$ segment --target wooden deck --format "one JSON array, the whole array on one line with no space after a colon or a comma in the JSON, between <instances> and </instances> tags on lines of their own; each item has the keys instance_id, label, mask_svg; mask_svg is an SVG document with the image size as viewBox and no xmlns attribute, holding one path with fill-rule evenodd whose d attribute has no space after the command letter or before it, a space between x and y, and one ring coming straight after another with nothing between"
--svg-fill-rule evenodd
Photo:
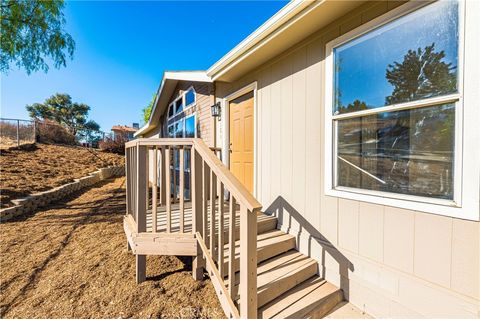
<instances>
[{"instance_id":1,"label":"wooden deck","mask_svg":"<svg viewBox=\"0 0 480 319\"><path fill-rule=\"evenodd\" d=\"M138 233L136 223L132 215L125 216L124 221L124 228L127 238L130 247L135 254L156 255L176 255L197 256L197 243L192 232L192 208L191 203L186 202L183 217L183 232L180 232L181 218L179 204L173 204L171 209L171 232L167 234L167 213L165 207L159 207L157 210L157 228L154 233L152 229L152 210L147 210L147 225L146 232ZM265 231L276 227L277 222L276 218L262 213L257 213L257 232L261 233ZM228 210L228 202L225 202L224 217L223 227L226 234L228 232L230 221ZM235 224L235 237L239 239L240 229L240 224L239 217L241 209L237 206ZM215 223L216 235L218 234L218 219ZM225 236L225 244L228 244L228 236ZM216 207L218 210L218 203Z\"/></svg>"}]
</instances>

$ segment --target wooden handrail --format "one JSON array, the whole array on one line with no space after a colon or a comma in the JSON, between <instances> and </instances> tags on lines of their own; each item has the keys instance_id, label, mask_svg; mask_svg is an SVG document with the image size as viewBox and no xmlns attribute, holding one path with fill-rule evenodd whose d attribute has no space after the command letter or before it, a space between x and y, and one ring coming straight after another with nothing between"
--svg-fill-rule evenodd
<instances>
[{"instance_id":1,"label":"wooden handrail","mask_svg":"<svg viewBox=\"0 0 480 319\"><path fill-rule=\"evenodd\" d=\"M149 233L167 235L178 233L183 235L190 231L197 239L196 251L192 270L195 278L201 278L201 268L207 268L226 315L232 318L239 318L239 312L242 318L257 318L257 212L263 207L246 188L221 161L202 139L190 138L159 139L141 138L126 143L127 193L127 213L135 220L137 233ZM145 281L146 261L145 256L137 254L137 282ZM185 200L191 201L191 231L185 227ZM159 203L164 209L165 219L161 224L156 222ZM147 231L147 216L149 212L152 221ZM234 301L239 297L241 301L237 310ZM236 234L237 219L239 223L239 238ZM190 189L189 198L185 197L186 189ZM178 213L178 217L172 218L175 209ZM235 285L235 278L239 278L240 285ZM240 257L238 266L237 253L238 248ZM242 270L241 274L237 272L236 266ZM228 259L223 253L228 250ZM236 241L240 241L240 246L236 247ZM229 192L229 200L224 197ZM178 208L173 208L178 201Z\"/></svg>"},{"instance_id":2,"label":"wooden handrail","mask_svg":"<svg viewBox=\"0 0 480 319\"><path fill-rule=\"evenodd\" d=\"M221 181L226 186L229 191L233 193L237 201L246 206L249 211L257 213L262 207L262 206L250 192L246 188L214 154L205 143L202 139L195 139L193 141L195 149L214 172Z\"/></svg>"}]
</instances>

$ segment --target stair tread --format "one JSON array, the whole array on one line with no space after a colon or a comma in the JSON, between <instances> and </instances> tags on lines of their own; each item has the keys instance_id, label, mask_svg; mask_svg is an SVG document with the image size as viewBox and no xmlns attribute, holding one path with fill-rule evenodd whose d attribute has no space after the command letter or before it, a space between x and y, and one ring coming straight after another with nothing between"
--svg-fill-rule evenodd
<instances>
[{"instance_id":1,"label":"stair tread","mask_svg":"<svg viewBox=\"0 0 480 319\"><path fill-rule=\"evenodd\" d=\"M264 306L258 309L258 319L283 318L302 318L313 313L321 317L330 311L339 302L343 299L342 292L339 288L319 277L315 275L287 292L276 298Z\"/></svg>"},{"instance_id":2,"label":"stair tread","mask_svg":"<svg viewBox=\"0 0 480 319\"><path fill-rule=\"evenodd\" d=\"M287 251L293 248L295 244L295 238L293 235L287 234L280 230L271 230L257 235L257 258L258 262L262 261L275 256L282 252ZM240 255L240 240L236 240L235 245L235 259L239 259ZM230 244L229 243L224 246L224 259L227 263L230 254L229 249ZM282 245L289 248L282 249L279 252L271 250L273 246L278 246Z\"/></svg>"},{"instance_id":3,"label":"stair tread","mask_svg":"<svg viewBox=\"0 0 480 319\"><path fill-rule=\"evenodd\" d=\"M316 274L318 266L315 260L302 254L294 249L288 251L260 263L257 269L257 289L258 295L257 299L258 307L260 307L289 290L293 288L300 283ZM239 276L235 277L235 285L239 285Z\"/></svg>"}]
</instances>

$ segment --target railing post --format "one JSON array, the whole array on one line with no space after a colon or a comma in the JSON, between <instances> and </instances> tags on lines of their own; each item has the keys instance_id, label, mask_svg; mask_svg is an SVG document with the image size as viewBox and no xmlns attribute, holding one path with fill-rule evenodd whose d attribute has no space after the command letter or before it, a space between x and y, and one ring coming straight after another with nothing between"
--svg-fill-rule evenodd
<instances>
[{"instance_id":1,"label":"railing post","mask_svg":"<svg viewBox=\"0 0 480 319\"><path fill-rule=\"evenodd\" d=\"M136 191L136 215L137 233L144 232L146 231L146 215L147 205L146 201L147 183L148 178L147 173L147 150L146 146L137 145L137 159L136 176L137 180ZM146 255L142 255L136 254L136 280L138 284L146 280Z\"/></svg>"},{"instance_id":2,"label":"railing post","mask_svg":"<svg viewBox=\"0 0 480 319\"><path fill-rule=\"evenodd\" d=\"M247 318L252 319L257 317L257 235L257 223L256 212L251 212L241 203L240 212L240 267L241 271L240 276L240 314L242 318Z\"/></svg>"},{"instance_id":3,"label":"railing post","mask_svg":"<svg viewBox=\"0 0 480 319\"><path fill-rule=\"evenodd\" d=\"M191 149L191 177L192 181L191 186L192 212L192 230L193 234L200 233L204 238L203 225L203 205L202 198L203 200L202 188L203 184L202 177L202 157L196 152L194 146ZM201 249L197 244L197 254L193 257L192 273L194 280L203 280L203 270L205 266L205 261L202 255Z\"/></svg>"},{"instance_id":4,"label":"railing post","mask_svg":"<svg viewBox=\"0 0 480 319\"><path fill-rule=\"evenodd\" d=\"M19 137L19 120L17 120L16 137L17 135L17 146L21 145L20 144Z\"/></svg>"}]
</instances>

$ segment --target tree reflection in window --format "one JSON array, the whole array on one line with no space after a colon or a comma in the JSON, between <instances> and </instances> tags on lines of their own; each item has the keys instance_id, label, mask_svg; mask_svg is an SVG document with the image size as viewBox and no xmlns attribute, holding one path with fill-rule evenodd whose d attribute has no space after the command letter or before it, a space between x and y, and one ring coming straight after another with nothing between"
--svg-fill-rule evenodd
<instances>
[{"instance_id":1,"label":"tree reflection in window","mask_svg":"<svg viewBox=\"0 0 480 319\"><path fill-rule=\"evenodd\" d=\"M457 92L458 30L458 10L456 2L437 2L401 18L334 49L335 77L334 97L335 115L355 112L446 95ZM342 186L446 199L453 199L453 192L455 132L455 103L441 103L437 105L397 111L384 112L348 119L339 119L337 127L337 185ZM403 47L409 43L422 44L430 39L441 37L440 46L434 41L424 45L408 49ZM403 50L403 54L392 62L384 60L389 56L399 56L399 49ZM378 69L382 64L384 72L382 77ZM340 99L351 102L343 104ZM371 54L362 56L368 50Z\"/></svg>"}]
</instances>

